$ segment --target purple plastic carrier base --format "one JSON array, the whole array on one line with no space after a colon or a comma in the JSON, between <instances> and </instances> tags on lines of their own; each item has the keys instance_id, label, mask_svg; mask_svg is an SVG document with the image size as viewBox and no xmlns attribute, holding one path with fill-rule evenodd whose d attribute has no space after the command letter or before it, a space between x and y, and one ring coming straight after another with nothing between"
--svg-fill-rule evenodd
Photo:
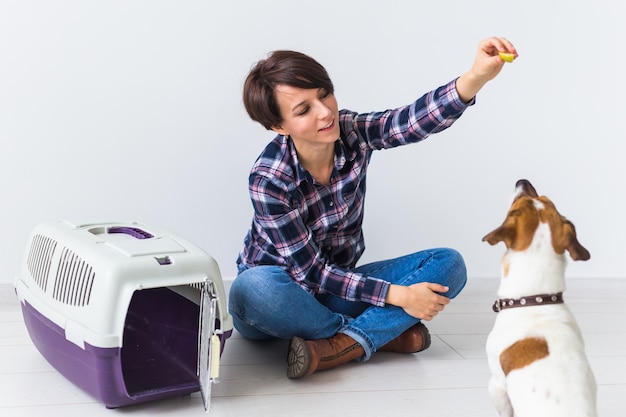
<instances>
[{"instance_id":1,"label":"purple plastic carrier base","mask_svg":"<svg viewBox=\"0 0 626 417\"><path fill-rule=\"evenodd\" d=\"M64 331L25 301L22 302L22 310L26 326L34 344L47 361L69 380L104 404L109 409L193 393L201 389L196 375L197 359L199 306L166 288L154 288L135 292L129 307L124 328L124 347L103 348L85 344L85 350L66 340ZM221 334L221 352L232 331Z\"/></svg>"}]
</instances>

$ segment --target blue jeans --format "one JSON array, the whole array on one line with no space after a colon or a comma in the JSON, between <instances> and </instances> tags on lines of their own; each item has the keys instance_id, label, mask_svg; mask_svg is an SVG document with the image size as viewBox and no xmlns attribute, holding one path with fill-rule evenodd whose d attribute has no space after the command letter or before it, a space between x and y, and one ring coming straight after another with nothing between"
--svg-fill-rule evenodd
<instances>
[{"instance_id":1,"label":"blue jeans","mask_svg":"<svg viewBox=\"0 0 626 417\"><path fill-rule=\"evenodd\" d=\"M229 311L233 318L235 328L246 338L258 340L277 338L289 339L298 336L308 340L329 338L340 332L352 337L365 349L363 360L368 360L375 351L397 337L420 320L409 315L400 307L389 305L379 307L363 302L348 301L330 294L312 295L300 287L282 268L275 266L259 266L251 268L240 267L240 272L231 287L229 295ZM426 250L394 259L376 262L356 267L354 271L380 278L394 284L408 286L416 283L427 282L438 283L449 287L449 291L443 295L449 298L455 298L466 284L466 267L460 254L452 249L441 248Z\"/></svg>"}]
</instances>

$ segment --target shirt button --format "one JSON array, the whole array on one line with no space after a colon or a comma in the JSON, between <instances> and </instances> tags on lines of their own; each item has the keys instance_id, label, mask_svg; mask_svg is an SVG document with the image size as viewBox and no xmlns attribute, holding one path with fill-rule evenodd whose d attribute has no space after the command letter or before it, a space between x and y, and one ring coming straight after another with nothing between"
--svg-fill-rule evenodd
<instances>
[{"instance_id":1,"label":"shirt button","mask_svg":"<svg viewBox=\"0 0 626 417\"><path fill-rule=\"evenodd\" d=\"M328 203L330 207L334 206L334 202L333 201L329 201L329 203Z\"/></svg>"},{"instance_id":2,"label":"shirt button","mask_svg":"<svg viewBox=\"0 0 626 417\"><path fill-rule=\"evenodd\" d=\"M331 247L330 245L326 247L327 251L331 251L332 249L332 245Z\"/></svg>"}]
</instances>

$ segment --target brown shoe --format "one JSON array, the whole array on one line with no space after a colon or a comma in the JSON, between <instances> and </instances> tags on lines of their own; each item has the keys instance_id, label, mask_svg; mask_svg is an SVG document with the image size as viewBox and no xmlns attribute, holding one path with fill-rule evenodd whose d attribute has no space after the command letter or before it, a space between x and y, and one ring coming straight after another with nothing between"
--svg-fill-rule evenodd
<instances>
[{"instance_id":1,"label":"brown shoe","mask_svg":"<svg viewBox=\"0 0 626 417\"><path fill-rule=\"evenodd\" d=\"M288 361L287 376L293 379L300 378L311 374L317 371L327 370L348 362L366 354L360 344L350 337L342 333L338 333L329 339L305 340L299 337L294 337L291 341L289 348L287 360Z\"/></svg>"},{"instance_id":2,"label":"brown shoe","mask_svg":"<svg viewBox=\"0 0 626 417\"><path fill-rule=\"evenodd\" d=\"M414 353L422 351L428 348L431 344L431 340L429 332L425 325L420 322L408 329L399 336L377 350L382 351L404 353Z\"/></svg>"}]
</instances>

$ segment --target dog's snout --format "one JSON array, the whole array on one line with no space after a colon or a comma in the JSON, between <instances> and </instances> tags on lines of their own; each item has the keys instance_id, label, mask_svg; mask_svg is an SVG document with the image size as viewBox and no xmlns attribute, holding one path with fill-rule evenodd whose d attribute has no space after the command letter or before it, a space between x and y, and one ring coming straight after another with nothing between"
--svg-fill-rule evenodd
<instances>
[{"instance_id":1,"label":"dog's snout","mask_svg":"<svg viewBox=\"0 0 626 417\"><path fill-rule=\"evenodd\" d=\"M521 179L516 182L516 186L515 186L517 194L518 195L527 195L534 198L539 196L532 184L526 179Z\"/></svg>"}]
</instances>

